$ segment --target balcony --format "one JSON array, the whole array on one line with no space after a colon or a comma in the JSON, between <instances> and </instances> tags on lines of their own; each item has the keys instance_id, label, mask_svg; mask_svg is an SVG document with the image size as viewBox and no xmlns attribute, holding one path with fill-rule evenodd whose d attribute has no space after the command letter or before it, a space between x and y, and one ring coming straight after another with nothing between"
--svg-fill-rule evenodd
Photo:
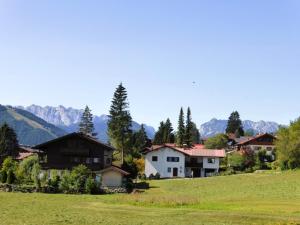
<instances>
[{"instance_id":1,"label":"balcony","mask_svg":"<svg viewBox=\"0 0 300 225\"><path fill-rule=\"evenodd\" d=\"M202 163L192 162L185 162L185 167L196 168L203 168L203 163L201 162Z\"/></svg>"}]
</instances>

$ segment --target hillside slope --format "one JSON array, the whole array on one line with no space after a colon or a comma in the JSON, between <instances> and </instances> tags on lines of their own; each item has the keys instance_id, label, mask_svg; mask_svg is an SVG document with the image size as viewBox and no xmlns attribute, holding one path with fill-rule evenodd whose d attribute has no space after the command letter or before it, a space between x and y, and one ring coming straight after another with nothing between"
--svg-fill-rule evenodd
<instances>
[{"instance_id":1,"label":"hillside slope","mask_svg":"<svg viewBox=\"0 0 300 225\"><path fill-rule=\"evenodd\" d=\"M0 105L0 125L6 123L15 130L20 144L29 145L34 145L53 139L66 134L66 132L59 128L47 122L27 111L20 109L7 106Z\"/></svg>"}]
</instances>

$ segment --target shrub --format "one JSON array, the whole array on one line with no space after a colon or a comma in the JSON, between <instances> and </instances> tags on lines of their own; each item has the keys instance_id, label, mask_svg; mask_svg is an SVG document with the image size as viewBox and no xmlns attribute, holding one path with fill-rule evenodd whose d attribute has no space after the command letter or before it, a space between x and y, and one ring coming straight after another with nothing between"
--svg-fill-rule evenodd
<instances>
[{"instance_id":1,"label":"shrub","mask_svg":"<svg viewBox=\"0 0 300 225\"><path fill-rule=\"evenodd\" d=\"M144 158L139 158L141 159L134 159L134 163L135 163L137 169L138 175L140 178L144 173L145 166L145 162Z\"/></svg>"},{"instance_id":2,"label":"shrub","mask_svg":"<svg viewBox=\"0 0 300 225\"><path fill-rule=\"evenodd\" d=\"M0 171L0 179L1 183L6 183L7 179L7 172L5 171Z\"/></svg>"},{"instance_id":3,"label":"shrub","mask_svg":"<svg viewBox=\"0 0 300 225\"><path fill-rule=\"evenodd\" d=\"M15 175L13 171L11 170L9 170L7 174L7 178L6 183L9 184L13 184L15 180Z\"/></svg>"},{"instance_id":4,"label":"shrub","mask_svg":"<svg viewBox=\"0 0 300 225\"><path fill-rule=\"evenodd\" d=\"M4 161L2 165L2 167L1 171L2 177L1 179L2 183L7 183L11 184L16 180L15 177L15 172L17 167L17 163L10 157L7 157Z\"/></svg>"},{"instance_id":5,"label":"shrub","mask_svg":"<svg viewBox=\"0 0 300 225\"><path fill-rule=\"evenodd\" d=\"M29 183L33 181L32 178L32 170L34 166L35 165L39 163L38 161L38 157L35 155L30 157L29 157L25 159L21 162L20 163L17 169L16 174L18 180L23 183Z\"/></svg>"},{"instance_id":6,"label":"shrub","mask_svg":"<svg viewBox=\"0 0 300 225\"><path fill-rule=\"evenodd\" d=\"M147 178L145 174L143 174L139 176L139 179L143 181L145 181Z\"/></svg>"},{"instance_id":7,"label":"shrub","mask_svg":"<svg viewBox=\"0 0 300 225\"><path fill-rule=\"evenodd\" d=\"M300 168L300 138L299 140L300 132L300 118L295 121L291 123L289 127L281 127L277 133L276 150L277 159L281 169L283 170L287 169L291 169Z\"/></svg>"},{"instance_id":8,"label":"shrub","mask_svg":"<svg viewBox=\"0 0 300 225\"><path fill-rule=\"evenodd\" d=\"M154 179L158 179L156 180L160 179L160 174L158 173L156 173L154 177Z\"/></svg>"},{"instance_id":9,"label":"shrub","mask_svg":"<svg viewBox=\"0 0 300 225\"><path fill-rule=\"evenodd\" d=\"M152 180L155 178L153 174L152 173L149 175L149 179Z\"/></svg>"},{"instance_id":10,"label":"shrub","mask_svg":"<svg viewBox=\"0 0 300 225\"><path fill-rule=\"evenodd\" d=\"M235 152L229 155L228 156L228 163L229 167L233 168L235 170L240 170L240 171L244 169L244 160L245 162L243 155L238 152Z\"/></svg>"},{"instance_id":11,"label":"shrub","mask_svg":"<svg viewBox=\"0 0 300 225\"><path fill-rule=\"evenodd\" d=\"M125 185L124 185L128 193L132 192L134 187L134 183L133 183L132 179L128 179L125 181Z\"/></svg>"},{"instance_id":12,"label":"shrub","mask_svg":"<svg viewBox=\"0 0 300 225\"><path fill-rule=\"evenodd\" d=\"M49 179L48 181L48 185L51 189L52 191L57 193L58 191L59 193L59 185L61 180L59 176L57 174L54 178L53 176L53 179Z\"/></svg>"},{"instance_id":13,"label":"shrub","mask_svg":"<svg viewBox=\"0 0 300 225\"><path fill-rule=\"evenodd\" d=\"M84 193L85 189L85 186L87 178L89 177L91 173L89 169L85 166L84 165L80 165L78 166L73 168L71 172L72 173L65 173L63 176L59 186L61 191L65 193L75 193L73 194L80 193Z\"/></svg>"},{"instance_id":14,"label":"shrub","mask_svg":"<svg viewBox=\"0 0 300 225\"><path fill-rule=\"evenodd\" d=\"M61 181L59 184L59 190L64 193L71 193L71 188L72 182L70 174L66 173L64 174L63 175Z\"/></svg>"},{"instance_id":15,"label":"shrub","mask_svg":"<svg viewBox=\"0 0 300 225\"><path fill-rule=\"evenodd\" d=\"M227 147L228 143L228 136L225 134L218 134L215 136L210 138L209 137L205 143L205 147L209 149L222 149Z\"/></svg>"},{"instance_id":16,"label":"shrub","mask_svg":"<svg viewBox=\"0 0 300 225\"><path fill-rule=\"evenodd\" d=\"M85 186L85 193L90 194L94 194L98 193L100 189L99 185L97 185L97 182L92 178L94 177L90 176L86 179Z\"/></svg>"},{"instance_id":17,"label":"shrub","mask_svg":"<svg viewBox=\"0 0 300 225\"><path fill-rule=\"evenodd\" d=\"M138 169L134 158L130 155L129 155L124 158L124 162L122 166L122 169L130 173L130 175L128 177L132 179L136 179L136 178L138 174Z\"/></svg>"},{"instance_id":18,"label":"shrub","mask_svg":"<svg viewBox=\"0 0 300 225\"><path fill-rule=\"evenodd\" d=\"M40 178L39 178L41 171L40 165L37 163L36 162L33 166L33 167L31 171L31 178L33 181L37 189L39 189L41 185Z\"/></svg>"}]
</instances>

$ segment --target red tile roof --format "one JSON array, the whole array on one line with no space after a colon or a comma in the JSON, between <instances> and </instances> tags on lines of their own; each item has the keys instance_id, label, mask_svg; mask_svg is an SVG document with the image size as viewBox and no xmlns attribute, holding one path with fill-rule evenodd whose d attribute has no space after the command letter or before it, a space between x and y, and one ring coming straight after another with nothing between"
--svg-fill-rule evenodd
<instances>
[{"instance_id":1,"label":"red tile roof","mask_svg":"<svg viewBox=\"0 0 300 225\"><path fill-rule=\"evenodd\" d=\"M146 153L149 152L159 150L159 149L167 147L177 151L181 152L186 155L191 156L211 157L225 157L225 150L223 149L205 149L205 146L201 144L197 144L190 148L182 148L178 147L174 144L166 144L162 145L153 145L152 147L145 149L147 150Z\"/></svg>"}]
</instances>

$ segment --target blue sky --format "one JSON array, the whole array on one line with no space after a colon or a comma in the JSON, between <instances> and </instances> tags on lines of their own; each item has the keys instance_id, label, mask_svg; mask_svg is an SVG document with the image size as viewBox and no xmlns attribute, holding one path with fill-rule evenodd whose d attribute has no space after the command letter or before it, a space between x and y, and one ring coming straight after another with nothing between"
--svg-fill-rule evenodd
<instances>
[{"instance_id":1,"label":"blue sky","mask_svg":"<svg viewBox=\"0 0 300 225\"><path fill-rule=\"evenodd\" d=\"M61 105L81 108L88 104L95 114L107 113L114 90L119 83L123 82L128 91L131 113L134 119L157 127L160 121L170 117L176 128L179 108L191 106L193 119L198 125L212 118L226 119L233 110L238 110L243 119L275 121L286 124L300 115L300 62L300 24L300 1L252 0L246 1L234 0L182 1L170 0L132 1L127 0L91 1L58 0L44 1L0 0L0 104L21 105L39 104L56 106Z\"/></svg>"}]
</instances>

